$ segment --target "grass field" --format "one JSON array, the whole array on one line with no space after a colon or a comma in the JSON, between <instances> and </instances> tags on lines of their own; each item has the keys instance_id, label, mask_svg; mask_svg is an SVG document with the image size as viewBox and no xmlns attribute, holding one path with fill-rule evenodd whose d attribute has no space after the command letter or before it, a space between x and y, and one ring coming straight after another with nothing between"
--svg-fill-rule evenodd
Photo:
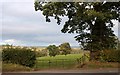
<instances>
[{"instance_id":1,"label":"grass field","mask_svg":"<svg viewBox=\"0 0 120 75\"><path fill-rule=\"evenodd\" d=\"M85 69L91 69L106 68L118 68L118 63L111 62L107 62L91 61L87 62L86 65L85 65L81 68L79 64L78 64L76 60L77 58L81 58L82 54L82 53L80 54L68 54L67 56L63 55L58 55L54 57L48 57L50 56L42 57L38 57L36 63L36 65L32 68L27 67L16 64L4 63L2 65L2 71L5 72L9 72L24 71L36 71L49 69L48 70L54 69L55 70L59 69L57 70L62 69L68 69L66 70L71 69L80 69L78 68ZM52 63L49 63L50 62Z\"/></svg>"},{"instance_id":2,"label":"grass field","mask_svg":"<svg viewBox=\"0 0 120 75\"><path fill-rule=\"evenodd\" d=\"M44 68L40 69L39 68L29 68L29 67L22 66L17 64L4 63L2 64L2 72L20 72L20 71L24 72L24 71L28 71L29 73L30 71L39 71L40 70L41 71L42 69L44 69ZM85 70L85 69L100 69L101 68L102 69L102 68L118 68L118 65L120 65L120 63L117 63L117 62L107 62L107 63L106 62L98 62L98 61L89 61L90 62L85 65L83 68L80 68L81 69ZM72 70L72 69L75 70L75 69L79 69L79 66L78 66L74 68L73 66L72 68L67 68L67 69L71 69ZM60 68L55 69L53 68L53 70L59 70ZM51 70L52 68L48 68L48 70ZM45 68L46 69L46 68ZM63 69L63 68L62 69Z\"/></svg>"},{"instance_id":3,"label":"grass field","mask_svg":"<svg viewBox=\"0 0 120 75\"><path fill-rule=\"evenodd\" d=\"M54 57L47 56L43 57L37 57L36 63L34 67L31 68L16 64L6 63L3 62L2 67L2 71L5 72L11 72L15 71L13 72L20 71L35 71L39 70L37 71L41 70L52 69L56 70L56 69L60 70L58 69L80 69L78 68L83 69L91 69L106 68L118 68L118 64L119 66L120 64L116 62L105 62L93 61L89 61L89 58L86 59L87 63L81 68L81 66L82 65L78 64L77 59L81 58L83 54L83 51L79 51L77 48L76 50L78 50L78 52L75 51L77 53L81 53L79 54L74 54L74 52L73 50L73 54L63 55L58 55ZM89 52L85 51L85 55L86 53L89 57Z\"/></svg>"},{"instance_id":4,"label":"grass field","mask_svg":"<svg viewBox=\"0 0 120 75\"><path fill-rule=\"evenodd\" d=\"M79 58L84 54L80 53L82 54L74 54L62 55L58 55L54 57L47 56L43 57L40 57L36 59L38 60L49 60L62 59L74 59Z\"/></svg>"},{"instance_id":5,"label":"grass field","mask_svg":"<svg viewBox=\"0 0 120 75\"><path fill-rule=\"evenodd\" d=\"M38 57L36 63L35 68L43 68L41 69L48 68L68 68L66 69L70 68L73 68L77 63L78 65L77 59L80 59L82 57L83 53L79 54L74 54L62 55L58 55L54 57L47 56L45 57ZM87 60L88 60L88 59L87 58Z\"/></svg>"}]
</instances>

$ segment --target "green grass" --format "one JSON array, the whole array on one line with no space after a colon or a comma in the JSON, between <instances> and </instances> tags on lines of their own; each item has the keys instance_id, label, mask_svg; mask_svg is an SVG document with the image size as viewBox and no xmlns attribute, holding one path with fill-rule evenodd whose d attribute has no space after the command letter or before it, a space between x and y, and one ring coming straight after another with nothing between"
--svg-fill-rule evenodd
<instances>
[{"instance_id":1,"label":"green grass","mask_svg":"<svg viewBox=\"0 0 120 75\"><path fill-rule=\"evenodd\" d=\"M66 69L70 68L69 69L74 67L77 63L77 59L81 58L83 54L82 53L80 54L74 54L62 55L58 55L54 57L47 56L45 57L38 57L36 63L35 68L40 68L38 69L42 68L40 69L51 68L68 68Z\"/></svg>"},{"instance_id":2,"label":"green grass","mask_svg":"<svg viewBox=\"0 0 120 75\"><path fill-rule=\"evenodd\" d=\"M50 60L63 59L74 59L81 58L82 54L83 53L79 54L74 54L62 55L58 55L54 57L47 56L43 57L38 57L37 60Z\"/></svg>"},{"instance_id":3,"label":"green grass","mask_svg":"<svg viewBox=\"0 0 120 75\"><path fill-rule=\"evenodd\" d=\"M27 71L33 71L45 69L45 70L48 69L76 69L81 68L80 65L77 63L76 59L81 57L83 55L81 54L68 54L67 56L63 55L58 55L54 57L48 57L50 56L42 57L38 57L36 63L36 65L32 68L27 67L16 64L6 63L3 62L2 67L2 71L5 72L9 72L24 71L22 72ZM105 68L116 68L118 67L118 63L116 63L108 62L110 63L106 62L91 61L87 62L89 63L86 63L84 67L82 67L84 69L88 68L89 69ZM49 61L51 62L49 65Z\"/></svg>"}]
</instances>

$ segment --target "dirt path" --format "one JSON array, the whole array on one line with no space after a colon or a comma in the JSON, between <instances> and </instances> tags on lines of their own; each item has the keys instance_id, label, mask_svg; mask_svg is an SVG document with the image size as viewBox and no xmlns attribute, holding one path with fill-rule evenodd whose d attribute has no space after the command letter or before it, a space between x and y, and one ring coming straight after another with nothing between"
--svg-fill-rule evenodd
<instances>
[{"instance_id":1,"label":"dirt path","mask_svg":"<svg viewBox=\"0 0 120 75\"><path fill-rule=\"evenodd\" d=\"M49 70L45 71L47 70L43 71L35 71L33 72L44 73L118 73L120 69L115 68L113 69L109 69L111 68L107 69L93 69L89 70L91 69L83 70Z\"/></svg>"},{"instance_id":2,"label":"dirt path","mask_svg":"<svg viewBox=\"0 0 120 75\"><path fill-rule=\"evenodd\" d=\"M116 68L105 68L107 69L103 68L104 69L101 68L99 69L84 69L70 70L54 70L56 69L52 70L53 69L49 70L51 69L47 70L41 70L37 71L25 72L6 72L9 73L119 73L120 71L120 69Z\"/></svg>"},{"instance_id":3,"label":"dirt path","mask_svg":"<svg viewBox=\"0 0 120 75\"><path fill-rule=\"evenodd\" d=\"M2 73L2 75L120 75L120 71L119 73L120 69L116 68L111 68L113 69L108 68L110 69L93 69L79 70L42 70L38 71L26 72L11 72L7 73L9 72L6 73Z\"/></svg>"}]
</instances>

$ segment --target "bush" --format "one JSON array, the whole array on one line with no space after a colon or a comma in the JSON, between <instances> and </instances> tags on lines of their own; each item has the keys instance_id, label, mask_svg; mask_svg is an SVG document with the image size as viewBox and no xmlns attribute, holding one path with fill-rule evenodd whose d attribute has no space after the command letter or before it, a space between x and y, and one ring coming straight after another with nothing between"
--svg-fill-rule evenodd
<instances>
[{"instance_id":1,"label":"bush","mask_svg":"<svg viewBox=\"0 0 120 75\"><path fill-rule=\"evenodd\" d=\"M101 52L100 55L100 60L110 62L120 62L120 50L105 50Z\"/></svg>"},{"instance_id":2,"label":"bush","mask_svg":"<svg viewBox=\"0 0 120 75\"><path fill-rule=\"evenodd\" d=\"M23 65L24 66L33 67L35 63L36 57L35 52L34 51L30 51L32 50L27 48L23 47L25 48L16 47L10 46L12 47L3 48L2 55L3 62L4 61L8 63L11 63Z\"/></svg>"}]
</instances>

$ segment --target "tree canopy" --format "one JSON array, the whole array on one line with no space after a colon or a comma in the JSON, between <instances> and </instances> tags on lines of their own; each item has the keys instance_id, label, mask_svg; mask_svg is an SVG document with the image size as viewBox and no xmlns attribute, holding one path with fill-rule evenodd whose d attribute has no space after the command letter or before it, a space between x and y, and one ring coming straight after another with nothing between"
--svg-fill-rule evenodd
<instances>
[{"instance_id":1,"label":"tree canopy","mask_svg":"<svg viewBox=\"0 0 120 75\"><path fill-rule=\"evenodd\" d=\"M70 54L71 50L70 44L66 42L67 43L61 43L63 44L59 45L59 50L63 52L61 53L65 55Z\"/></svg>"},{"instance_id":2,"label":"tree canopy","mask_svg":"<svg viewBox=\"0 0 120 75\"><path fill-rule=\"evenodd\" d=\"M50 16L51 17L55 17L53 18L57 20L57 23L59 26L62 20L62 16L63 17L67 16L68 18L68 19L65 23L61 31L64 33L76 33L75 39L81 44L84 49L87 49L93 51L93 50L97 50L110 49L115 48L117 43L114 41L116 40L114 32L112 29L114 25L112 20L116 20L120 21L119 17L120 7L120 2L45 2L35 1L35 10L38 11L38 10L42 11L42 12L46 19L46 22L51 22Z\"/></svg>"},{"instance_id":3,"label":"tree canopy","mask_svg":"<svg viewBox=\"0 0 120 75\"><path fill-rule=\"evenodd\" d=\"M49 56L57 56L55 55L59 54L59 52L58 47L57 47L54 45L50 45L46 48L49 50Z\"/></svg>"}]
</instances>

